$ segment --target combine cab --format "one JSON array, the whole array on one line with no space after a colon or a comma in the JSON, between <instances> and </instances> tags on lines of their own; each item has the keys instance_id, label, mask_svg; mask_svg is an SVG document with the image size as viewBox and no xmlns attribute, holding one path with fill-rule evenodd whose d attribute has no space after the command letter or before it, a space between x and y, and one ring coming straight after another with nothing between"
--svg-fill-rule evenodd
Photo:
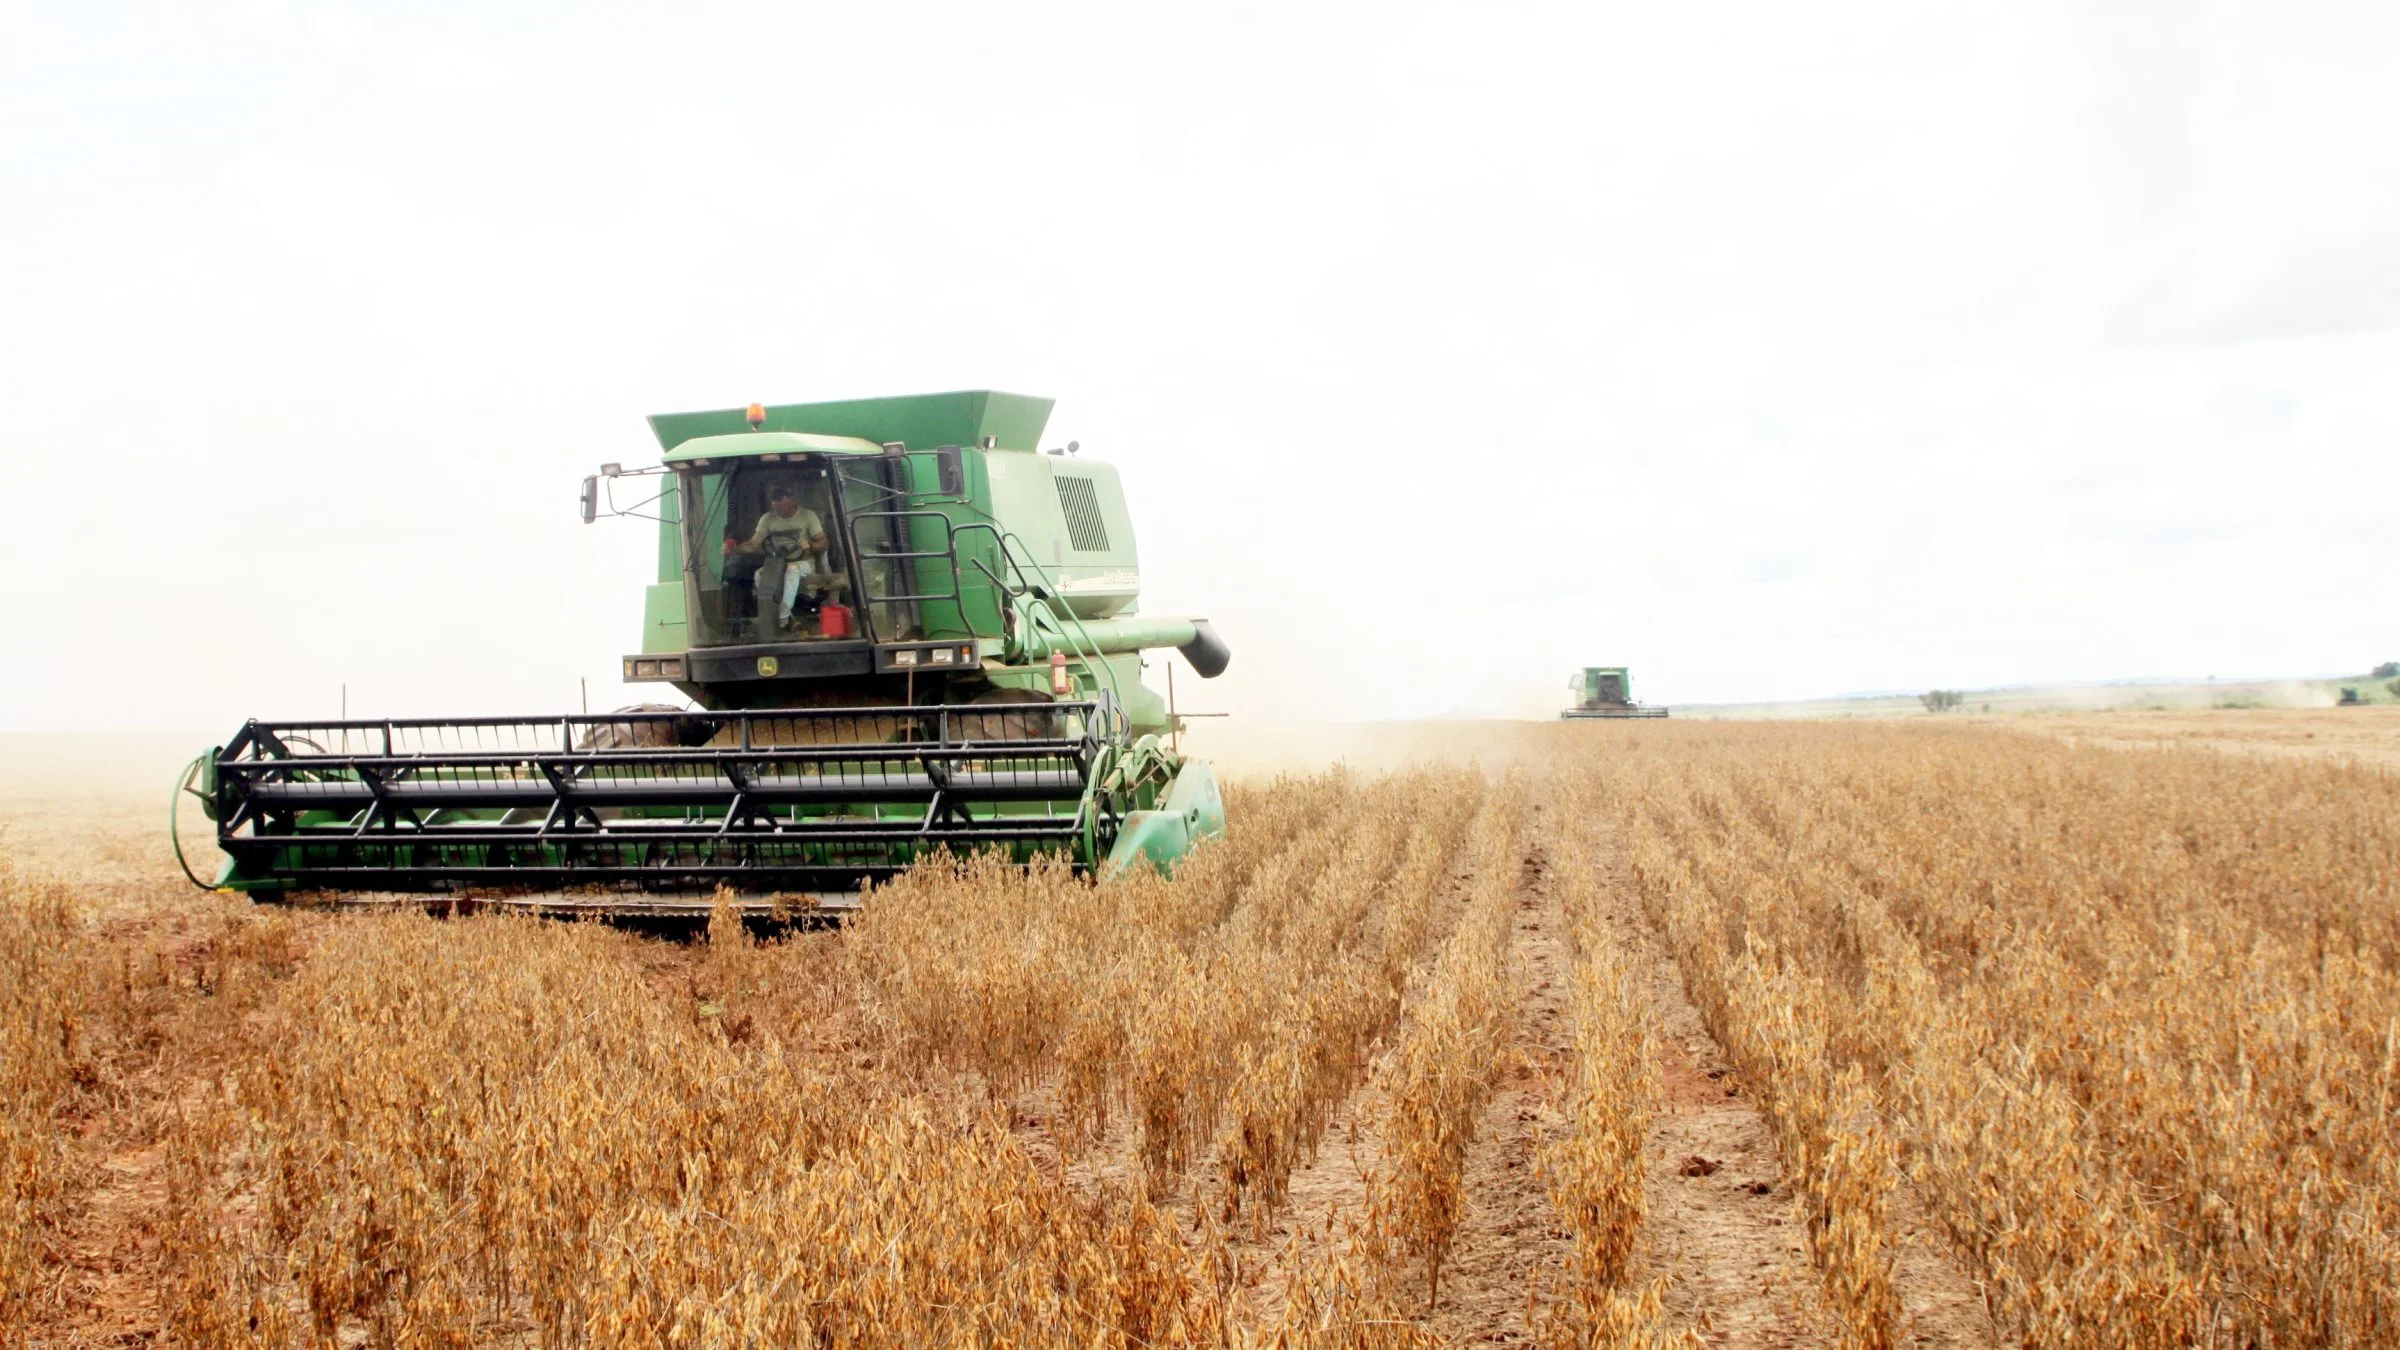
<instances>
[{"instance_id":1,"label":"combine cab","mask_svg":"<svg viewBox=\"0 0 2400 1350\"><path fill-rule=\"evenodd\" d=\"M1140 679L1146 649L1176 647L1203 678L1222 673L1230 654L1204 619L1137 616L1138 572L1130 522L1113 467L1037 447L1049 401L976 392L652 417L664 462L632 473L612 464L584 484L583 518L633 514L659 522L659 571L646 596L643 650L623 659L626 679L670 685L697 707L650 705L600 716L318 722L254 721L188 768L183 784L214 821L227 864L215 884L270 898L322 893L352 900L434 892L543 913L701 917L724 887L752 914L847 909L862 890L937 852L1063 857L1085 871L1171 863L1224 822L1209 766L1171 751L1172 712Z\"/></svg>"},{"instance_id":2,"label":"combine cab","mask_svg":"<svg viewBox=\"0 0 2400 1350\"><path fill-rule=\"evenodd\" d=\"M1585 668L1572 678L1568 687L1575 700L1573 705L1561 711L1561 719L1584 719L1661 718L1669 715L1665 707L1645 707L1631 702L1629 672L1627 668L1596 668Z\"/></svg>"}]
</instances>

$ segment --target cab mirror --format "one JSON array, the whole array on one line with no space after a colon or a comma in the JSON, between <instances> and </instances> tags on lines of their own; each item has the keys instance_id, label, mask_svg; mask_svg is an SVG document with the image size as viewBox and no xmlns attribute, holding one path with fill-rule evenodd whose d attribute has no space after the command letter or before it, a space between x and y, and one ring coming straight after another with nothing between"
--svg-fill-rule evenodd
<instances>
[{"instance_id":1,"label":"cab mirror","mask_svg":"<svg viewBox=\"0 0 2400 1350\"><path fill-rule=\"evenodd\" d=\"M583 523L588 524L594 523L598 514L599 494L599 479L595 476L587 476L582 482L580 500L580 512Z\"/></svg>"},{"instance_id":2,"label":"cab mirror","mask_svg":"<svg viewBox=\"0 0 2400 1350\"><path fill-rule=\"evenodd\" d=\"M937 488L940 495L954 497L963 495L965 488L964 478L963 453L959 446L943 446L936 451Z\"/></svg>"}]
</instances>

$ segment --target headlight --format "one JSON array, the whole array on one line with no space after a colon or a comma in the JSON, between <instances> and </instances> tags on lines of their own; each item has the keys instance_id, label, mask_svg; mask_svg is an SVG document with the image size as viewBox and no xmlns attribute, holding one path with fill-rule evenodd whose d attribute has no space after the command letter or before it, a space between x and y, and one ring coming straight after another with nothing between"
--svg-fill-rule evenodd
<instances>
[{"instance_id":1,"label":"headlight","mask_svg":"<svg viewBox=\"0 0 2400 1350\"><path fill-rule=\"evenodd\" d=\"M933 664L954 664L955 650L947 648L933 649L930 653L930 659Z\"/></svg>"},{"instance_id":2,"label":"headlight","mask_svg":"<svg viewBox=\"0 0 2400 1350\"><path fill-rule=\"evenodd\" d=\"M685 663L682 658L664 659L658 664L661 676L668 679L681 679L685 677Z\"/></svg>"},{"instance_id":3,"label":"headlight","mask_svg":"<svg viewBox=\"0 0 2400 1350\"><path fill-rule=\"evenodd\" d=\"M897 666L915 666L918 662L918 651L914 649L902 649L893 653L893 663Z\"/></svg>"},{"instance_id":4,"label":"headlight","mask_svg":"<svg viewBox=\"0 0 2400 1350\"><path fill-rule=\"evenodd\" d=\"M655 678L659 675L659 662L655 660L638 660L634 663L634 677L638 679Z\"/></svg>"}]
</instances>

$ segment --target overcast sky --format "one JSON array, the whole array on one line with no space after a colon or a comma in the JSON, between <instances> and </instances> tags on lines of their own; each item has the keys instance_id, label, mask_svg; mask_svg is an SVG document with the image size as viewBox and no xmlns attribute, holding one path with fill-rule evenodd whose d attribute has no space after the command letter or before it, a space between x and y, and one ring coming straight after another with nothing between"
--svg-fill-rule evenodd
<instances>
[{"instance_id":1,"label":"overcast sky","mask_svg":"<svg viewBox=\"0 0 2400 1350\"><path fill-rule=\"evenodd\" d=\"M351 707L375 715L530 712L617 705L655 542L642 522L577 523L576 482L602 460L654 461L644 413L979 386L1055 396L1050 439L1122 465L1141 539L1148 610L1209 614L1236 650L1231 672L1182 696L1254 719L1545 712L1576 664L1630 664L1643 697L1679 703L2125 676L2338 673L2400 655L2400 6L2026 5L1125 5L326 5L0 5L0 418L11 508L0 536L0 727L213 726Z\"/></svg>"}]
</instances>

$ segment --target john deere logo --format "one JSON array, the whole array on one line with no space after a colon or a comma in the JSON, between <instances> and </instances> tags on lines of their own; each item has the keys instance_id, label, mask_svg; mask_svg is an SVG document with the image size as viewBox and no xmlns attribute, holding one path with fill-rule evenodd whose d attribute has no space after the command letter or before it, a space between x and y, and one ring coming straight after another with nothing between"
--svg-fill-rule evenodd
<instances>
[{"instance_id":1,"label":"john deere logo","mask_svg":"<svg viewBox=\"0 0 2400 1350\"><path fill-rule=\"evenodd\" d=\"M756 665L758 676L766 678L772 678L779 674L779 660L773 656L762 656L757 659Z\"/></svg>"}]
</instances>

